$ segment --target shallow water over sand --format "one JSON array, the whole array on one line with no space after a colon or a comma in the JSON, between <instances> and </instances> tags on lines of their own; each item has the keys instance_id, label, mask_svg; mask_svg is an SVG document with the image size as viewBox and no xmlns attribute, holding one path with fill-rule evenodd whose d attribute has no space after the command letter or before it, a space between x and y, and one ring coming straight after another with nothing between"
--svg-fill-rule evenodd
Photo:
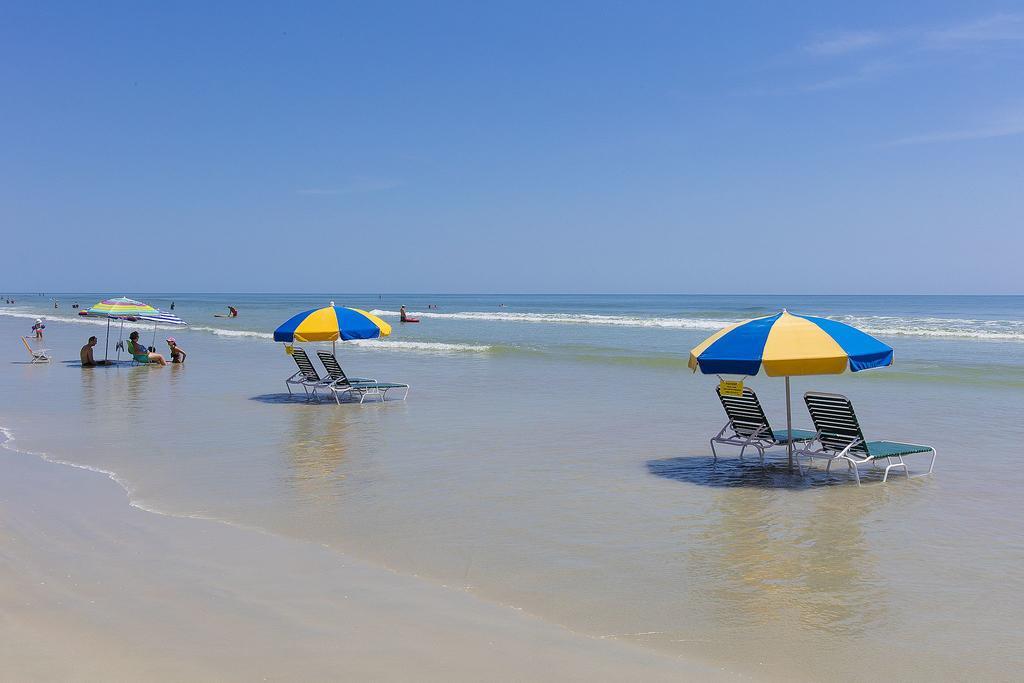
<instances>
[{"instance_id":1,"label":"shallow water over sand","mask_svg":"<svg viewBox=\"0 0 1024 683\"><path fill-rule=\"evenodd\" d=\"M1023 343L884 336L897 349L895 368L852 376L794 380L794 397L809 389L847 393L871 438L923 441L938 448L937 476L854 487L843 471L800 480L778 465L764 473L753 460L711 462L707 440L724 422L711 380L682 369L686 350L708 333L700 329L659 330L658 348L643 356L616 342L620 328L595 336L587 325L563 324L541 352L399 352L370 347L338 347L349 372L413 384L409 401L361 406L289 402L282 380L292 369L280 346L256 337L231 337L203 331L174 333L190 355L185 367L80 369L58 361L45 368L11 364L23 350L7 344L0 358L0 423L15 430L23 447L117 473L138 505L174 514L212 517L325 543L398 570L471 591L591 635L629 640L769 678L1014 678L1021 667L1019 614L1024 606L1024 520L1020 513L1021 368ZM71 360L92 326L52 321L45 340L61 360ZM761 377L749 379L777 426L784 426L783 382ZM470 335L429 330L446 322L435 318L414 333L438 342L489 344L502 330ZM2 338L24 334L25 321L0 317ZM599 362L592 348L613 349L596 353L639 361ZM795 427L808 427L806 411L797 403ZM927 469L924 458L912 463L914 473Z\"/></svg>"}]
</instances>

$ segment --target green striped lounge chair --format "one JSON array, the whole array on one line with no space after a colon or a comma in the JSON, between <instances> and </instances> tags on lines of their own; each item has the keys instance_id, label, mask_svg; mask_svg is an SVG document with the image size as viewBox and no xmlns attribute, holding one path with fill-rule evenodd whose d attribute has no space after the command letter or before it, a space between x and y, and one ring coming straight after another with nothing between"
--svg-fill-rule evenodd
<instances>
[{"instance_id":1,"label":"green striped lounge chair","mask_svg":"<svg viewBox=\"0 0 1024 683\"><path fill-rule=\"evenodd\" d=\"M340 405L340 395L358 396L361 404L367 396L379 396L382 401L386 400L387 392L393 389L405 389L401 400L406 400L409 390L409 385L401 383L386 383L368 378L347 377L333 353L321 350L317 353L331 381L326 387L333 393L335 400Z\"/></svg>"},{"instance_id":2,"label":"green striped lounge chair","mask_svg":"<svg viewBox=\"0 0 1024 683\"><path fill-rule=\"evenodd\" d=\"M843 395L817 392L806 392L804 399L817 432L808 446L793 453L798 458L828 457L827 472L835 461L844 461L855 476L858 486L862 485L858 466L869 463L875 468L882 459L886 465L882 481L886 482L891 469L902 469L907 477L911 477L903 457L910 455L932 453L927 475L932 474L937 453L932 446L888 441L866 441L850 400Z\"/></svg>"},{"instance_id":3,"label":"green striped lounge chair","mask_svg":"<svg viewBox=\"0 0 1024 683\"><path fill-rule=\"evenodd\" d=\"M301 386L305 393L307 401L319 398L316 392L320 388L327 388L331 382L330 378L321 378L304 349L295 346L291 355L297 366L298 371L285 380L289 395L293 395L291 386Z\"/></svg>"},{"instance_id":4,"label":"green striped lounge chair","mask_svg":"<svg viewBox=\"0 0 1024 683\"><path fill-rule=\"evenodd\" d=\"M710 441L714 461L717 462L716 443L740 446L740 459L742 460L746 448L753 447L758 451L761 465L765 466L765 451L769 448L787 444L788 438L788 430L773 430L754 391L748 387L743 387L742 396L723 395L719 388L715 388L728 418L728 422L723 427ZM793 429L793 443L807 442L815 437L815 433L809 430Z\"/></svg>"}]
</instances>

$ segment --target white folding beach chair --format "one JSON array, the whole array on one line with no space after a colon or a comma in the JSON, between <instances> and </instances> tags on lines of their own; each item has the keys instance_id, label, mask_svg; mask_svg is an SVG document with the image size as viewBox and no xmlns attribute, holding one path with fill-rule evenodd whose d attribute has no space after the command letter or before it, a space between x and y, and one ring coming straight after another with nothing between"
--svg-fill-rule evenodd
<instances>
[{"instance_id":1,"label":"white folding beach chair","mask_svg":"<svg viewBox=\"0 0 1024 683\"><path fill-rule=\"evenodd\" d=\"M388 391L394 389L405 389L401 401L407 398L409 391L409 385L401 383L384 383L370 378L351 378L347 377L333 353L325 351L316 352L332 382L325 387L331 391L340 405L340 395L358 395L361 404L368 395L380 397L384 402Z\"/></svg>"},{"instance_id":2,"label":"white folding beach chair","mask_svg":"<svg viewBox=\"0 0 1024 683\"><path fill-rule=\"evenodd\" d=\"M46 363L50 362L50 350L42 348L33 349L26 337L20 337L23 343L31 357L31 363Z\"/></svg>"},{"instance_id":3,"label":"white folding beach chair","mask_svg":"<svg viewBox=\"0 0 1024 683\"><path fill-rule=\"evenodd\" d=\"M750 387L744 387L741 396L724 395L716 388L717 393L729 420L718 433L710 441L714 461L717 462L716 443L741 446L739 456L742 461L746 447L754 447L758 452L762 467L765 466L765 452L768 448L787 444L789 437L788 430L773 430L765 414L757 396ZM792 429L792 436L794 443L804 442L814 437L814 433L808 430Z\"/></svg>"},{"instance_id":4,"label":"white folding beach chair","mask_svg":"<svg viewBox=\"0 0 1024 683\"><path fill-rule=\"evenodd\" d=\"M794 451L794 457L812 459L816 457L824 457L829 459L825 470L829 472L832 462L844 461L855 476L858 486L862 485L858 466L869 463L874 467L882 458L887 462L882 481L886 482L891 469L903 468L908 480L911 476L904 460L906 455L931 453L931 459L927 473L913 476L924 476L932 474L936 457L935 449L928 445L883 441L866 441L851 402L847 397L838 394L807 392L804 398L817 432L812 440L804 448Z\"/></svg>"}]
</instances>

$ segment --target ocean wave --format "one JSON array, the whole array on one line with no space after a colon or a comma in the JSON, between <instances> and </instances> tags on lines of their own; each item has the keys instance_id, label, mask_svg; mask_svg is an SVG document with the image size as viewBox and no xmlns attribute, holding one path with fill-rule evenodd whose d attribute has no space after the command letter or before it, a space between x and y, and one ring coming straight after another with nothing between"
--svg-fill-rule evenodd
<instances>
[{"instance_id":1,"label":"ocean wave","mask_svg":"<svg viewBox=\"0 0 1024 683\"><path fill-rule=\"evenodd\" d=\"M669 317L650 317L573 313L487 312L471 311L447 313L429 311L419 312L409 312L410 316L420 318L537 323L591 325L702 330L716 330L740 320L719 320L699 318ZM380 317L398 317L400 312L375 309L370 313Z\"/></svg>"},{"instance_id":2,"label":"ocean wave","mask_svg":"<svg viewBox=\"0 0 1024 683\"><path fill-rule=\"evenodd\" d=\"M354 340L346 343L361 347L402 351L415 351L431 353L485 352L492 350L492 346L455 343L427 342L372 339L368 340Z\"/></svg>"},{"instance_id":3,"label":"ocean wave","mask_svg":"<svg viewBox=\"0 0 1024 683\"><path fill-rule=\"evenodd\" d=\"M229 329L206 326L192 326L188 329L195 331L200 331L209 332L215 335L220 336L239 338L273 339L273 333L256 331L235 329Z\"/></svg>"},{"instance_id":4,"label":"ocean wave","mask_svg":"<svg viewBox=\"0 0 1024 683\"><path fill-rule=\"evenodd\" d=\"M904 336L949 339L970 339L992 341L1024 342L1024 321L967 319L923 317L871 316L842 315L833 317L838 321L855 327L869 334L880 336Z\"/></svg>"},{"instance_id":5,"label":"ocean wave","mask_svg":"<svg viewBox=\"0 0 1024 683\"><path fill-rule=\"evenodd\" d=\"M1003 320L914 316L880 316L845 314L828 317L853 326L867 333L881 337L906 337L1024 343L1024 320ZM554 313L495 311L467 311L455 312L419 311L409 314L423 319L623 327L707 331L711 332L740 321L739 317L727 318L635 316L582 313ZM370 340L356 344L376 348L428 352L484 352L494 350L491 346L473 344L387 340ZM0 316L31 320L42 318L47 322L81 324L106 327L107 318L47 312L18 307L0 309ZM234 338L273 339L270 332L197 325L187 329L210 333L218 336ZM398 318L398 311L374 309L371 314L387 318ZM152 330L152 323L145 321L128 324ZM157 324L159 330L181 330L181 327Z\"/></svg>"},{"instance_id":6,"label":"ocean wave","mask_svg":"<svg viewBox=\"0 0 1024 683\"><path fill-rule=\"evenodd\" d=\"M879 336L910 336L914 337L1024 342L1024 321L918 317L837 315L830 318L851 325L867 333ZM446 313L431 311L416 311L409 314L416 317L457 320L617 326L628 327L715 331L743 319L715 319L688 317L650 317L594 314L509 312L498 311L490 312L471 311ZM398 317L400 312L378 309L370 312L381 317Z\"/></svg>"}]
</instances>

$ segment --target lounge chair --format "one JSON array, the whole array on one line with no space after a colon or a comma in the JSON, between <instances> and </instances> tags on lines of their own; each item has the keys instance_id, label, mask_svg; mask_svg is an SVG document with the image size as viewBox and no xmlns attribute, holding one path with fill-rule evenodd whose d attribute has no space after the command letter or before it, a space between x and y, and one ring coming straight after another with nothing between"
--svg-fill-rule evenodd
<instances>
[{"instance_id":1,"label":"lounge chair","mask_svg":"<svg viewBox=\"0 0 1024 683\"><path fill-rule=\"evenodd\" d=\"M834 461L843 460L854 474L858 485L861 485L858 466L870 462L874 467L881 458L887 460L882 482L886 482L891 469L902 468L909 480L911 476L903 458L908 455L931 452L932 456L927 475L932 474L937 453L933 446L884 441L866 441L851 402L843 395L815 392L807 392L804 398L817 432L807 447L794 452L795 457L811 460L816 457L828 457L827 472ZM813 448L815 441L819 447Z\"/></svg>"},{"instance_id":2,"label":"lounge chair","mask_svg":"<svg viewBox=\"0 0 1024 683\"><path fill-rule=\"evenodd\" d=\"M154 363L149 358L149 352L148 347L141 347L143 351L139 352L140 345L129 339L125 341L125 350L132 357L131 365L149 365Z\"/></svg>"},{"instance_id":3,"label":"lounge chair","mask_svg":"<svg viewBox=\"0 0 1024 683\"><path fill-rule=\"evenodd\" d=\"M23 343L31 357L31 364L40 363L46 363L50 362L49 349L40 348L38 349L33 349L29 343L27 337L20 337Z\"/></svg>"},{"instance_id":4,"label":"lounge chair","mask_svg":"<svg viewBox=\"0 0 1024 683\"><path fill-rule=\"evenodd\" d=\"M754 391L748 387L743 387L742 396L723 395L718 388L715 388L729 420L716 436L710 440L714 461L717 462L716 443L741 446L740 457L741 461L746 447L753 447L758 451L761 465L765 466L765 451L771 447L785 445L789 440L788 430L773 430ZM792 436L794 443L809 441L815 437L815 433L809 430L793 429Z\"/></svg>"},{"instance_id":5,"label":"lounge chair","mask_svg":"<svg viewBox=\"0 0 1024 683\"><path fill-rule=\"evenodd\" d=\"M340 404L340 394L358 395L361 404L367 395L379 395L382 401L386 400L386 393L392 389L405 389L402 400L406 400L409 390L409 385L401 383L383 383L369 378L351 378L347 377L333 354L326 351L318 351L317 353L332 382L325 388L331 390L338 404Z\"/></svg>"},{"instance_id":6,"label":"lounge chair","mask_svg":"<svg viewBox=\"0 0 1024 683\"><path fill-rule=\"evenodd\" d=\"M297 385L303 387L307 400L318 398L316 392L320 388L325 388L333 381L328 378L321 378L303 348L295 347L291 354L298 368L297 372L285 380L288 393L292 394L291 385Z\"/></svg>"}]
</instances>

